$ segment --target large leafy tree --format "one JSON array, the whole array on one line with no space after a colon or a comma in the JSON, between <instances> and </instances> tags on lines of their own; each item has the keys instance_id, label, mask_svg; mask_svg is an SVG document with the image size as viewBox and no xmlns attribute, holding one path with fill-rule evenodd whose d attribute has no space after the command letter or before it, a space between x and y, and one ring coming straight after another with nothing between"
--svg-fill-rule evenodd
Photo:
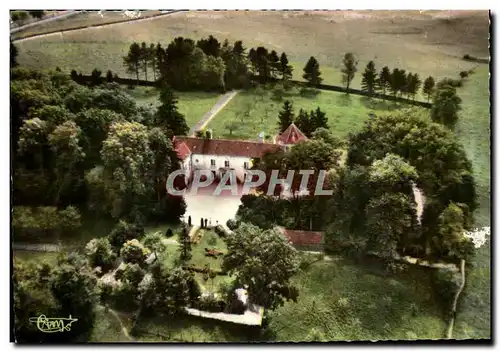
<instances>
[{"instance_id":1,"label":"large leafy tree","mask_svg":"<svg viewBox=\"0 0 500 352\"><path fill-rule=\"evenodd\" d=\"M249 300L270 309L275 309L283 304L285 299L297 301L298 291L289 281L298 270L298 255L296 250L280 232L274 229L264 230L250 224L242 223L227 240L228 252L224 257L223 267L230 274L235 276L239 285L248 285Z\"/></svg>"},{"instance_id":2,"label":"large leafy tree","mask_svg":"<svg viewBox=\"0 0 500 352\"><path fill-rule=\"evenodd\" d=\"M347 93L349 90L349 88L352 81L357 71L357 66L358 62L355 57L353 53L346 53L343 59L343 68L341 69L342 75L342 82L346 85Z\"/></svg>"},{"instance_id":3,"label":"large leafy tree","mask_svg":"<svg viewBox=\"0 0 500 352\"><path fill-rule=\"evenodd\" d=\"M456 90L454 87L447 85L442 87L438 88L435 94L431 111L431 117L434 122L440 123L449 128L452 129L454 128L458 120L458 113L461 109L461 98L457 95Z\"/></svg>"},{"instance_id":4,"label":"large leafy tree","mask_svg":"<svg viewBox=\"0 0 500 352\"><path fill-rule=\"evenodd\" d=\"M309 84L314 86L320 84L324 80L321 78L321 74L319 62L313 57L311 56L305 66L303 70L304 72L303 77Z\"/></svg>"},{"instance_id":5,"label":"large leafy tree","mask_svg":"<svg viewBox=\"0 0 500 352\"><path fill-rule=\"evenodd\" d=\"M144 200L151 194L152 190L150 186L152 180L151 169L154 162L154 157L149 145L149 137L147 129L145 126L135 122L116 122L111 125L107 139L103 142L103 146L101 152L101 158L104 166L103 173L108 202L112 207L112 217L119 218L125 215L131 215L137 210L137 206L144 204Z\"/></svg>"},{"instance_id":6,"label":"large leafy tree","mask_svg":"<svg viewBox=\"0 0 500 352\"><path fill-rule=\"evenodd\" d=\"M367 65L364 72L363 71L362 85L362 89L367 92L371 95L372 94L376 91L377 87L377 74L374 61L370 61Z\"/></svg>"},{"instance_id":7,"label":"large leafy tree","mask_svg":"<svg viewBox=\"0 0 500 352\"><path fill-rule=\"evenodd\" d=\"M203 38L199 40L198 41L196 45L207 55L215 57L219 57L221 53L221 45L217 39L211 35L207 38Z\"/></svg>"},{"instance_id":8,"label":"large leafy tree","mask_svg":"<svg viewBox=\"0 0 500 352\"><path fill-rule=\"evenodd\" d=\"M67 121L56 127L52 133L48 137L48 141L55 156L55 169L56 179L54 185L56 189L55 194L54 204L59 204L60 198L63 192L69 187L76 182L78 183L82 181L82 176L78 168L78 164L83 161L85 154L81 145L81 140L82 136L81 129L72 121Z\"/></svg>"},{"instance_id":9,"label":"large leafy tree","mask_svg":"<svg viewBox=\"0 0 500 352\"><path fill-rule=\"evenodd\" d=\"M12 41L10 41L10 67L13 68L17 66L18 65L17 61L18 51L17 47L14 45Z\"/></svg>"}]
</instances>

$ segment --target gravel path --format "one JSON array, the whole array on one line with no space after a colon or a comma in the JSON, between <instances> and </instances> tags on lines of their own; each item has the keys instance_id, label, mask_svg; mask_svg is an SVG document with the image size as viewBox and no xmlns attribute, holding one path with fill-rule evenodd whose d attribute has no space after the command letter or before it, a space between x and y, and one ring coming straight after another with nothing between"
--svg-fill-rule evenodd
<instances>
[{"instance_id":1,"label":"gravel path","mask_svg":"<svg viewBox=\"0 0 500 352\"><path fill-rule=\"evenodd\" d=\"M229 102L239 91L232 91L226 93L221 97L219 99L215 104L202 118L189 132L189 135L193 137L195 136L195 132L204 128L216 114L226 106Z\"/></svg>"}]
</instances>

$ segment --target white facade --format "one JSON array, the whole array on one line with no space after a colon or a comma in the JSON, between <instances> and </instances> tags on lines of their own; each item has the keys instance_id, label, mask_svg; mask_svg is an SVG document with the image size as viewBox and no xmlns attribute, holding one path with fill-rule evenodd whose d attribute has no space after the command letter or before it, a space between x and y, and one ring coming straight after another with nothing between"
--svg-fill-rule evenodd
<instances>
[{"instance_id":1,"label":"white facade","mask_svg":"<svg viewBox=\"0 0 500 352\"><path fill-rule=\"evenodd\" d=\"M241 179L245 177L246 170L252 168L252 158L235 156L219 155L192 154L183 161L183 168L188 176L193 171L197 169L209 170L213 170L216 176L220 178L221 174L220 169L233 169L237 177Z\"/></svg>"}]
</instances>

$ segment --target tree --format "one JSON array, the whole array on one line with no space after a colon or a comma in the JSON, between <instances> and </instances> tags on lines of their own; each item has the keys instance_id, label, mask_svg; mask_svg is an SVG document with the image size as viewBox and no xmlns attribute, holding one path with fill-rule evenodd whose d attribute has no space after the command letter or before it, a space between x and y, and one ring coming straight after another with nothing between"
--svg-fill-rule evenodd
<instances>
[{"instance_id":1,"label":"tree","mask_svg":"<svg viewBox=\"0 0 500 352\"><path fill-rule=\"evenodd\" d=\"M364 72L363 71L362 85L362 89L367 92L371 95L376 91L377 87L377 73L375 67L374 61L370 61L367 65Z\"/></svg>"},{"instance_id":2,"label":"tree","mask_svg":"<svg viewBox=\"0 0 500 352\"><path fill-rule=\"evenodd\" d=\"M293 68L289 63L287 56L285 52L284 51L281 55L279 65L279 71L282 77L283 82L284 81L289 81L292 77Z\"/></svg>"},{"instance_id":3,"label":"tree","mask_svg":"<svg viewBox=\"0 0 500 352\"><path fill-rule=\"evenodd\" d=\"M280 62L280 58L275 50L272 50L269 55L268 60L269 61L271 77L274 78L278 78L278 74L280 71L281 64Z\"/></svg>"},{"instance_id":4,"label":"tree","mask_svg":"<svg viewBox=\"0 0 500 352\"><path fill-rule=\"evenodd\" d=\"M461 109L460 105L462 100L456 93L456 88L449 86L445 86L438 89L434 97L431 112L431 117L432 121L442 124L451 129L454 128L458 120L458 113Z\"/></svg>"},{"instance_id":5,"label":"tree","mask_svg":"<svg viewBox=\"0 0 500 352\"><path fill-rule=\"evenodd\" d=\"M229 136L232 136L232 132L238 129L240 125L240 123L236 121L228 121L223 127L229 131Z\"/></svg>"},{"instance_id":6,"label":"tree","mask_svg":"<svg viewBox=\"0 0 500 352\"><path fill-rule=\"evenodd\" d=\"M91 266L94 267L101 267L102 271L105 272L112 268L116 256L107 238L95 238L88 242L85 248L85 254L87 257Z\"/></svg>"},{"instance_id":7,"label":"tree","mask_svg":"<svg viewBox=\"0 0 500 352\"><path fill-rule=\"evenodd\" d=\"M429 101L431 96L434 92L434 88L435 84L434 78L431 76L430 76L425 79L424 84L422 88L423 94L427 96L427 101Z\"/></svg>"},{"instance_id":8,"label":"tree","mask_svg":"<svg viewBox=\"0 0 500 352\"><path fill-rule=\"evenodd\" d=\"M67 331L63 334L58 334L59 338L68 341L87 341L91 334L95 319L95 309L97 301L96 279L91 270L86 260L77 254L71 254L61 258L50 275L50 287L52 292L58 303L61 317L67 317L71 316L78 319L78 323L71 326L71 331Z\"/></svg>"},{"instance_id":9,"label":"tree","mask_svg":"<svg viewBox=\"0 0 500 352\"><path fill-rule=\"evenodd\" d=\"M124 243L120 251L120 255L126 263L130 263L142 265L148 257L151 251L143 245L136 239L132 239Z\"/></svg>"},{"instance_id":10,"label":"tree","mask_svg":"<svg viewBox=\"0 0 500 352\"><path fill-rule=\"evenodd\" d=\"M55 185L57 190L55 194L54 204L58 204L62 193L73 183L82 181L77 169L78 164L84 159L85 155L80 140L82 136L81 129L72 121L67 121L56 127L52 133L48 137L48 141L55 156L55 166L56 180Z\"/></svg>"},{"instance_id":11,"label":"tree","mask_svg":"<svg viewBox=\"0 0 500 352\"><path fill-rule=\"evenodd\" d=\"M116 122L111 125L110 130L101 150L101 157L104 168L104 176L106 196L112 209L111 215L116 218L127 216L135 218L140 212L138 207L145 206L145 199L153 192L151 170L154 163L154 157L149 144L149 135L146 127L136 122Z\"/></svg>"},{"instance_id":12,"label":"tree","mask_svg":"<svg viewBox=\"0 0 500 352\"><path fill-rule=\"evenodd\" d=\"M474 252L474 246L470 238L466 237L465 234L466 230L464 226L466 220L462 204L450 203L442 212L439 216L438 221L438 236L432 237L433 247L440 251L435 255L439 256L443 256L451 259L457 262L461 259L467 260Z\"/></svg>"},{"instance_id":13,"label":"tree","mask_svg":"<svg viewBox=\"0 0 500 352\"><path fill-rule=\"evenodd\" d=\"M206 39L204 38L197 42L197 47L198 47L203 50L204 54L210 56L216 57L216 58L220 56L221 52L221 45L217 39L211 35Z\"/></svg>"},{"instance_id":14,"label":"tree","mask_svg":"<svg viewBox=\"0 0 500 352\"><path fill-rule=\"evenodd\" d=\"M178 314L184 311L184 307L189 307L193 301L197 300L201 293L197 285L193 274L180 268L171 269L166 267L160 262L154 264L151 270L151 277L142 281L139 286L141 304L141 308L146 311L172 315ZM140 311L136 318L136 322L140 315Z\"/></svg>"},{"instance_id":15,"label":"tree","mask_svg":"<svg viewBox=\"0 0 500 352\"><path fill-rule=\"evenodd\" d=\"M342 76L342 81L344 82L342 83L346 85L347 93L349 92L349 87L357 71L357 66L358 62L355 57L354 54L350 53L346 53L343 60L343 64L344 66L341 71L343 75Z\"/></svg>"},{"instance_id":16,"label":"tree","mask_svg":"<svg viewBox=\"0 0 500 352\"><path fill-rule=\"evenodd\" d=\"M223 267L230 275L235 275L238 285L248 285L249 298L252 302L260 305L268 309L275 309L285 303L283 299L297 301L298 291L290 282L291 277L298 271L298 252L278 230L263 230L251 224L242 223L226 241L229 252L224 256Z\"/></svg>"},{"instance_id":17,"label":"tree","mask_svg":"<svg viewBox=\"0 0 500 352\"><path fill-rule=\"evenodd\" d=\"M10 41L10 68L13 68L17 66L18 65L17 61L18 51L17 47L14 45L12 41Z\"/></svg>"},{"instance_id":18,"label":"tree","mask_svg":"<svg viewBox=\"0 0 500 352\"><path fill-rule=\"evenodd\" d=\"M114 79L113 74L111 70L108 70L106 74L106 81L109 83L113 82Z\"/></svg>"},{"instance_id":19,"label":"tree","mask_svg":"<svg viewBox=\"0 0 500 352\"><path fill-rule=\"evenodd\" d=\"M144 72L145 76L145 80L147 81L148 66L150 59L150 55L149 48L147 47L145 42L142 42L140 48L140 62L141 70Z\"/></svg>"},{"instance_id":20,"label":"tree","mask_svg":"<svg viewBox=\"0 0 500 352\"><path fill-rule=\"evenodd\" d=\"M161 76L163 71L165 71L166 53L165 49L162 47L160 43L157 43L154 54L156 58L155 62L156 64L156 70L155 75Z\"/></svg>"},{"instance_id":21,"label":"tree","mask_svg":"<svg viewBox=\"0 0 500 352\"><path fill-rule=\"evenodd\" d=\"M297 118L295 119L295 123L300 130L306 135L306 136L311 134L312 123L310 115L304 110L300 108Z\"/></svg>"},{"instance_id":22,"label":"tree","mask_svg":"<svg viewBox=\"0 0 500 352\"><path fill-rule=\"evenodd\" d=\"M124 64L128 73L135 73L136 75L137 81L139 81L139 71L141 66L142 52L141 47L138 43L134 42L130 46L128 54L123 58Z\"/></svg>"},{"instance_id":23,"label":"tree","mask_svg":"<svg viewBox=\"0 0 500 352\"><path fill-rule=\"evenodd\" d=\"M294 122L294 118L293 105L289 100L286 100L283 105L282 109L279 113L279 123L278 121L279 128L279 132L282 133L288 128L290 124Z\"/></svg>"},{"instance_id":24,"label":"tree","mask_svg":"<svg viewBox=\"0 0 500 352\"><path fill-rule=\"evenodd\" d=\"M189 128L183 115L178 111L177 104L177 100L172 89L167 85L163 85L160 92L160 100L161 104L158 108L155 118L155 124L159 127L167 129L170 135L174 136L176 135L180 136L187 135Z\"/></svg>"},{"instance_id":25,"label":"tree","mask_svg":"<svg viewBox=\"0 0 500 352\"><path fill-rule=\"evenodd\" d=\"M394 96L396 96L399 91L400 95L401 97L406 91L408 81L407 80L408 78L406 74L406 71L401 69L395 68L392 73L391 75L390 88Z\"/></svg>"},{"instance_id":26,"label":"tree","mask_svg":"<svg viewBox=\"0 0 500 352\"><path fill-rule=\"evenodd\" d=\"M149 47L147 49L147 60L151 67L153 72L153 80L156 81L156 73L158 69L157 65L157 61L156 48L154 44L152 42Z\"/></svg>"},{"instance_id":27,"label":"tree","mask_svg":"<svg viewBox=\"0 0 500 352\"><path fill-rule=\"evenodd\" d=\"M306 64L303 70L304 72L303 77L309 84L310 85L315 86L322 83L323 79L321 78L321 74L319 62L313 57L311 56L307 63Z\"/></svg>"},{"instance_id":28,"label":"tree","mask_svg":"<svg viewBox=\"0 0 500 352\"><path fill-rule=\"evenodd\" d=\"M94 69L91 73L91 84L94 86L100 85L102 82L102 73L100 70L96 69Z\"/></svg>"},{"instance_id":29,"label":"tree","mask_svg":"<svg viewBox=\"0 0 500 352\"><path fill-rule=\"evenodd\" d=\"M317 129L319 128L323 128L328 129L328 119L325 112L321 111L319 107L314 111L311 111L310 116L310 120L311 126L305 130L308 132L306 134L307 137L311 137L312 133Z\"/></svg>"},{"instance_id":30,"label":"tree","mask_svg":"<svg viewBox=\"0 0 500 352\"><path fill-rule=\"evenodd\" d=\"M160 232L155 232L157 233L151 233L145 236L143 242L145 247L147 247L153 254L154 252L155 260L159 259L158 258L158 254L164 253L166 250L166 245Z\"/></svg>"},{"instance_id":31,"label":"tree","mask_svg":"<svg viewBox=\"0 0 500 352\"><path fill-rule=\"evenodd\" d=\"M386 94L386 90L390 88L392 79L391 74L391 72L387 66L384 66L381 71L379 75L378 82L379 87L382 89L384 95Z\"/></svg>"},{"instance_id":32,"label":"tree","mask_svg":"<svg viewBox=\"0 0 500 352\"><path fill-rule=\"evenodd\" d=\"M135 224L128 223L121 219L107 237L109 241L115 252L115 253L119 253L124 243L130 240L135 239L140 239L144 234L144 228L141 227Z\"/></svg>"},{"instance_id":33,"label":"tree","mask_svg":"<svg viewBox=\"0 0 500 352\"><path fill-rule=\"evenodd\" d=\"M312 140L313 139L320 139L324 141L324 142L333 146L335 147L333 148L338 148L342 146L343 142L338 138L334 136L328 128L320 127L316 129L315 129L311 135Z\"/></svg>"}]
</instances>

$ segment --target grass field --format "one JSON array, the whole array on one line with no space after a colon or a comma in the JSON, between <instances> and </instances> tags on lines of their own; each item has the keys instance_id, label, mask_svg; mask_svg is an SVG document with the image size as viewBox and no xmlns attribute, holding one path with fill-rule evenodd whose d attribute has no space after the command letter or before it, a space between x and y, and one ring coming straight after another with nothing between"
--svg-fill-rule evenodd
<instances>
[{"instance_id":1,"label":"grass field","mask_svg":"<svg viewBox=\"0 0 500 352\"><path fill-rule=\"evenodd\" d=\"M302 341L310 339L313 327L325 341L356 340L436 339L442 337L446 325L430 285L430 278L427 271L414 268L400 274L387 276L375 269L342 261L329 262L323 261L314 264L294 279L300 291L298 303L289 302L271 314L270 329L275 333L277 341Z\"/></svg>"},{"instance_id":2,"label":"grass field","mask_svg":"<svg viewBox=\"0 0 500 352\"><path fill-rule=\"evenodd\" d=\"M63 18L58 20L42 23L36 26L30 27L17 32L12 35L13 40L27 36L41 34L57 30L61 30L75 28L82 26L100 25L115 21L122 20L126 18L123 13L123 11L115 12L117 11L103 11L102 16L95 11L90 12L80 12L67 18ZM141 18L148 17L160 13L160 11L154 10L148 11L141 11Z\"/></svg>"},{"instance_id":3,"label":"grass field","mask_svg":"<svg viewBox=\"0 0 500 352\"><path fill-rule=\"evenodd\" d=\"M58 256L58 252L41 252L33 251L17 250L13 250L13 259L25 262L42 263L46 263L52 265L56 264Z\"/></svg>"},{"instance_id":4,"label":"grass field","mask_svg":"<svg viewBox=\"0 0 500 352\"><path fill-rule=\"evenodd\" d=\"M256 140L262 131L275 136L278 131L278 115L283 105L283 101L274 101L272 91L266 90L262 97L253 91L247 91L241 92L229 102L227 106L213 118L207 127L213 130L214 136L222 138L247 139ZM330 129L334 135L344 139L347 134L360 128L371 112L375 113L395 109L406 105L383 101L378 99L371 99L352 94L348 95L343 93L327 91L322 91L314 97L302 97L294 87L283 100L289 100L293 103L295 115L298 115L300 108L309 111L318 107L327 114ZM231 133L225 127L227 123L234 121L239 127ZM248 110L249 118L244 116Z\"/></svg>"},{"instance_id":5,"label":"grass field","mask_svg":"<svg viewBox=\"0 0 500 352\"><path fill-rule=\"evenodd\" d=\"M202 92L176 92L175 94L178 100L178 110L185 116L187 124L190 127L196 125L207 112L213 107L220 96L218 93ZM133 89L127 89L126 92L135 98L138 104L144 106L150 106L155 108L160 104L159 99L159 92L156 88L136 87Z\"/></svg>"}]
</instances>

